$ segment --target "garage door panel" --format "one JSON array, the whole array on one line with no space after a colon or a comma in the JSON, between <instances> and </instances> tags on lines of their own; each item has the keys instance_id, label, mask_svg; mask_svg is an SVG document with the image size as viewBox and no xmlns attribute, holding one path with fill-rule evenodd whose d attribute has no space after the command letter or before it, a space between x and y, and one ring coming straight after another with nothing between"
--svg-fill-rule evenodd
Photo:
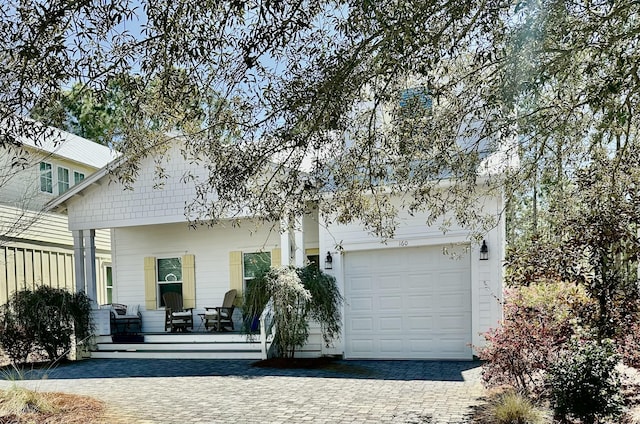
<instances>
[{"instance_id":1,"label":"garage door panel","mask_svg":"<svg viewBox=\"0 0 640 424\"><path fill-rule=\"evenodd\" d=\"M410 351L416 354L432 354L434 349L433 348L436 343L433 337L427 338L411 338L408 342Z\"/></svg>"},{"instance_id":2,"label":"garage door panel","mask_svg":"<svg viewBox=\"0 0 640 424\"><path fill-rule=\"evenodd\" d=\"M365 313L370 314L373 310L373 299L370 297L352 297L349 301L349 307L352 313L356 314L361 313Z\"/></svg>"},{"instance_id":3,"label":"garage door panel","mask_svg":"<svg viewBox=\"0 0 640 424\"><path fill-rule=\"evenodd\" d=\"M412 331L410 332L425 331L430 332L434 330L434 317L429 315L425 316L410 316L406 318L407 324L407 330Z\"/></svg>"},{"instance_id":4,"label":"garage door panel","mask_svg":"<svg viewBox=\"0 0 640 424\"><path fill-rule=\"evenodd\" d=\"M388 291L396 291L399 287L400 283L398 280L398 273L393 273L395 274L378 275L377 280L375 286L377 290L381 292Z\"/></svg>"},{"instance_id":5,"label":"garage door panel","mask_svg":"<svg viewBox=\"0 0 640 424\"><path fill-rule=\"evenodd\" d=\"M364 252L350 252L345 255L345 297L347 306L345 312L345 357L350 358L421 359L470 359L472 354L469 345L471 337L470 259L468 255L461 260L452 260L442 254L443 247L425 247Z\"/></svg>"},{"instance_id":6,"label":"garage door panel","mask_svg":"<svg viewBox=\"0 0 640 424\"><path fill-rule=\"evenodd\" d=\"M379 319L379 328L381 332L388 331L393 331L402 332L402 317L398 316L396 317L384 317Z\"/></svg>"},{"instance_id":7,"label":"garage door panel","mask_svg":"<svg viewBox=\"0 0 640 424\"><path fill-rule=\"evenodd\" d=\"M353 350L353 354L356 356L361 356L369 352L373 351L373 341L370 339L355 339L351 341L351 345Z\"/></svg>"},{"instance_id":8,"label":"garage door panel","mask_svg":"<svg viewBox=\"0 0 640 424\"><path fill-rule=\"evenodd\" d=\"M400 312L403 308L403 303L401 294L394 296L380 296L379 298L378 307L380 312L391 313L395 313Z\"/></svg>"},{"instance_id":9,"label":"garage door panel","mask_svg":"<svg viewBox=\"0 0 640 424\"><path fill-rule=\"evenodd\" d=\"M401 338L381 338L379 346L380 346L380 352L385 353L391 353L398 354L403 351L403 344Z\"/></svg>"},{"instance_id":10,"label":"garage door panel","mask_svg":"<svg viewBox=\"0 0 640 424\"><path fill-rule=\"evenodd\" d=\"M372 332L374 328L373 319L371 318L355 318L350 321L352 331L368 332Z\"/></svg>"},{"instance_id":11,"label":"garage door panel","mask_svg":"<svg viewBox=\"0 0 640 424\"><path fill-rule=\"evenodd\" d=\"M407 273L407 277L404 284L404 288L410 290L427 291L425 290L431 291L431 287L425 282L430 281L437 281L433 272L413 272Z\"/></svg>"},{"instance_id":12,"label":"garage door panel","mask_svg":"<svg viewBox=\"0 0 640 424\"><path fill-rule=\"evenodd\" d=\"M432 295L423 295L419 294L415 295L411 295L407 294L405 303L406 305L407 312L412 312L416 310L423 311L432 304Z\"/></svg>"},{"instance_id":13,"label":"garage door panel","mask_svg":"<svg viewBox=\"0 0 640 424\"><path fill-rule=\"evenodd\" d=\"M371 291L373 288L373 278L369 276L365 277L354 277L350 278L348 282L349 286L353 292L364 291Z\"/></svg>"}]
</instances>

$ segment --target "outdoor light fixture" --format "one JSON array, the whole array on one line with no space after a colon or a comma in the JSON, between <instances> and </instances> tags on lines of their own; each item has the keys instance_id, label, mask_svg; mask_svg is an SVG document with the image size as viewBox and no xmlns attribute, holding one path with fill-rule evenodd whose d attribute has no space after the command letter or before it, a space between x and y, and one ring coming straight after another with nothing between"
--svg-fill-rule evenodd
<instances>
[{"instance_id":1,"label":"outdoor light fixture","mask_svg":"<svg viewBox=\"0 0 640 424\"><path fill-rule=\"evenodd\" d=\"M332 269L333 258L330 252L327 252L327 255L325 259L324 266L325 269Z\"/></svg>"},{"instance_id":2,"label":"outdoor light fixture","mask_svg":"<svg viewBox=\"0 0 640 424\"><path fill-rule=\"evenodd\" d=\"M488 247L485 240L483 240L482 245L480 249L480 260L488 260L489 258L489 254Z\"/></svg>"}]
</instances>

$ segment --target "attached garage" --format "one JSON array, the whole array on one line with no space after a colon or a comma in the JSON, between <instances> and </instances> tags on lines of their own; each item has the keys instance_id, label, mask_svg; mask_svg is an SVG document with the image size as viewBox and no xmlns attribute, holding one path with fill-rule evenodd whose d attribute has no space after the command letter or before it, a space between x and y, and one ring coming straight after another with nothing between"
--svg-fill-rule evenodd
<instances>
[{"instance_id":1,"label":"attached garage","mask_svg":"<svg viewBox=\"0 0 640 424\"><path fill-rule=\"evenodd\" d=\"M345 357L349 359L472 359L471 274L469 249L461 248L454 252L447 246L425 246L348 252L344 254L345 328Z\"/></svg>"}]
</instances>

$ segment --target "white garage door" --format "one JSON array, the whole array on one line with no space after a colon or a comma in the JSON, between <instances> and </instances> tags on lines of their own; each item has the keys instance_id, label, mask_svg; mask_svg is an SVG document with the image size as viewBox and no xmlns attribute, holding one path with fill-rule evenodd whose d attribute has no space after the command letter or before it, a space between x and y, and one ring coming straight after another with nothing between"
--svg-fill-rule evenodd
<instances>
[{"instance_id":1,"label":"white garage door","mask_svg":"<svg viewBox=\"0 0 640 424\"><path fill-rule=\"evenodd\" d=\"M357 359L472 359L472 352L470 346L471 336L470 255L463 249L453 255L449 247L447 254L443 254L443 246L437 247L401 248L346 253L344 258L345 278L345 358Z\"/></svg>"}]
</instances>

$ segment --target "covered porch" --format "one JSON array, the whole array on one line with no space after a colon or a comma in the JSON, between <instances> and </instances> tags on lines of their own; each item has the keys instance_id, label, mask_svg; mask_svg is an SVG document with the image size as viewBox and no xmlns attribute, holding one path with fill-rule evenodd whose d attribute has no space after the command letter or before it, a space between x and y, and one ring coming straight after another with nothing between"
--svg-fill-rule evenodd
<instances>
[{"instance_id":1,"label":"covered porch","mask_svg":"<svg viewBox=\"0 0 640 424\"><path fill-rule=\"evenodd\" d=\"M275 329L270 327L273 311L267 307L261 317L258 331L251 333L242 332L240 325L231 331L215 331L207 330L202 323L194 325L194 329L186 332L141 332L113 335L109 326L108 309L94 309L94 320L97 324L95 337L90 349L91 358L114 359L247 359L260 360L272 356L274 348ZM317 357L323 354L323 345L319 329L312 326L310 341L296 353L296 357Z\"/></svg>"}]
</instances>

